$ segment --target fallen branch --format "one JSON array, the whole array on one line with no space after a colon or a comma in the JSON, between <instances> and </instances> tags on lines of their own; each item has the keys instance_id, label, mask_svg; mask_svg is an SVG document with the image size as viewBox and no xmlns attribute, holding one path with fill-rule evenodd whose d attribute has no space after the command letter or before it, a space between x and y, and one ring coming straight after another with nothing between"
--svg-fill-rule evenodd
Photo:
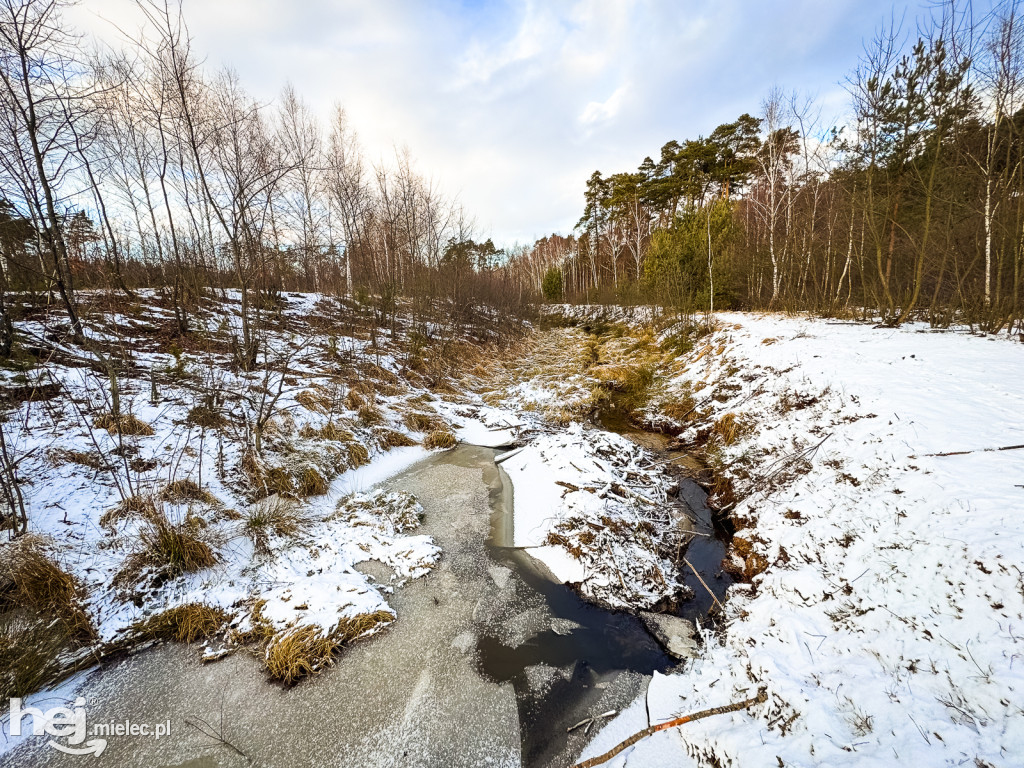
<instances>
[{"instance_id":1,"label":"fallen branch","mask_svg":"<svg viewBox=\"0 0 1024 768\"><path fill-rule=\"evenodd\" d=\"M697 570L685 556L683 559L693 572L701 584L705 588L720 610L724 611L724 608L714 593L706 583Z\"/></svg>"},{"instance_id":2,"label":"fallen branch","mask_svg":"<svg viewBox=\"0 0 1024 768\"><path fill-rule=\"evenodd\" d=\"M635 734L603 754L576 764L574 768L590 768L604 763L639 741L657 732L678 726L686 723L716 715L742 710L767 700L766 690L762 688L755 697L742 701L701 711L694 714L681 717L656 725L651 726Z\"/></svg>"},{"instance_id":3,"label":"fallen branch","mask_svg":"<svg viewBox=\"0 0 1024 768\"><path fill-rule=\"evenodd\" d=\"M964 455L980 452L989 452L1004 451L1024 449L1024 444L1020 444L993 448L987 448L958 451L923 454L924 456L931 457L940 457Z\"/></svg>"},{"instance_id":4,"label":"fallen branch","mask_svg":"<svg viewBox=\"0 0 1024 768\"><path fill-rule=\"evenodd\" d=\"M518 454L524 450L525 446L508 451L502 454L495 457L494 461L496 465L502 463L508 459Z\"/></svg>"}]
</instances>

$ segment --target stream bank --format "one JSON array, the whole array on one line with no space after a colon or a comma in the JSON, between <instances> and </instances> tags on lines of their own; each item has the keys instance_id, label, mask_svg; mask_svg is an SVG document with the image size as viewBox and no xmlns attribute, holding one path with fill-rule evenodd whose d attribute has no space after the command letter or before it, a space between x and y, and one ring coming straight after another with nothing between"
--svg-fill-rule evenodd
<instances>
[{"instance_id":1,"label":"stream bank","mask_svg":"<svg viewBox=\"0 0 1024 768\"><path fill-rule=\"evenodd\" d=\"M570 763L595 731L566 730L579 721L626 706L643 690L652 672L670 668L673 664L633 615L609 612L584 602L567 587L552 582L524 552L506 546L500 535L508 501L491 449L466 446L432 456L382 484L387 489L414 492L426 512L420 532L431 535L445 553L433 573L396 588L390 599L399 617L386 631L348 648L334 666L291 690L267 683L256 658L243 652L204 667L194 649L172 643L145 650L83 677L76 693L86 698L88 723L131 722L171 722L171 734L165 738L111 737L102 761L115 765L204 768L254 765L283 766L552 766ZM29 740L0 759L4 766L81 765L81 757L60 754L41 738ZM359 566L387 588L391 574L376 562ZM243 755L187 724L204 721Z\"/></svg>"}]
</instances>

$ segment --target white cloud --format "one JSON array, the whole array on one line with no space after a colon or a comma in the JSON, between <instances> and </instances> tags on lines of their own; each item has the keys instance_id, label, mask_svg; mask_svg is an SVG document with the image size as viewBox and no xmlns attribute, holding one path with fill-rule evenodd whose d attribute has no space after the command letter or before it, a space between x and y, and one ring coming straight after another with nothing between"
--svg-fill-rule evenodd
<instances>
[{"instance_id":1,"label":"white cloud","mask_svg":"<svg viewBox=\"0 0 1024 768\"><path fill-rule=\"evenodd\" d=\"M624 84L618 88L603 102L592 101L588 103L578 118L580 122L589 125L610 120L616 116L621 109L622 103L628 88L628 84Z\"/></svg>"},{"instance_id":2,"label":"white cloud","mask_svg":"<svg viewBox=\"0 0 1024 768\"><path fill-rule=\"evenodd\" d=\"M503 242L569 230L579 217L586 178L597 168L606 173L635 168L645 155L656 156L664 142L708 133L718 124L755 110L771 85L821 93L830 108L837 103L838 84L852 67L875 26L890 16L890 0L781 0L769 3L723 0L415 0L183 0L197 51L212 68L231 63L257 99L272 101L288 80L325 119L335 101L341 101L372 158L391 157L395 145L408 145L421 172L437 180ZM75 23L109 38L117 36L99 15L133 29L132 0L89 0L74 11Z\"/></svg>"}]
</instances>

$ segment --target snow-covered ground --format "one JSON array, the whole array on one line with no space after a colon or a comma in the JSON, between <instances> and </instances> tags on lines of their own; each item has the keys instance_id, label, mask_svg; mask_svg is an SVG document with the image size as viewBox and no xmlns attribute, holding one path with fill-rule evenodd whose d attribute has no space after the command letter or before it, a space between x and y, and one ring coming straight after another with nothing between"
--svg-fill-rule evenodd
<instances>
[{"instance_id":1,"label":"snow-covered ground","mask_svg":"<svg viewBox=\"0 0 1024 768\"><path fill-rule=\"evenodd\" d=\"M700 423L683 430L681 440L699 440L700 427L723 422L737 427L719 450L723 471L732 477L738 501L731 512L738 525L732 565L752 578L731 588L722 632L705 631L702 655L669 676L656 676L647 695L596 737L584 756L597 755L650 723L752 697L763 686L769 699L746 712L718 716L659 733L620 753L609 765L681 766L904 765L1016 766L1024 754L1024 450L994 450L1024 444L1024 346L1011 339L932 331L920 324L892 330L794 317L719 315L720 329L662 371L654 402L694 401L702 407Z\"/></svg>"},{"instance_id":2,"label":"snow-covered ground","mask_svg":"<svg viewBox=\"0 0 1024 768\"><path fill-rule=\"evenodd\" d=\"M118 296L116 313L92 308L87 314L89 337L122 363L118 383L121 412L137 419L142 429L105 429L101 419L111 412L113 386L91 353L61 339L62 318L27 306L16 326L19 338L56 350L46 365L0 368L0 405L5 406L3 430L19 471L30 531L46 552L81 584L84 608L96 631L95 647L129 638L150 616L194 602L227 612L231 637L244 634L258 617L276 631L311 626L328 635L342 618L388 611L387 592L428 571L440 556L430 537L415 535L415 515L399 526L391 518L408 505L404 499L365 494L373 485L429 455L422 445L430 432L453 430L457 437L492 445L506 444L515 436L506 426L494 430L429 389L451 378L427 379L422 372L431 369L432 340L417 320L401 314L393 329L377 327L373 311L314 294L287 294L259 325L262 348L255 371L241 371L232 358L231 337L240 325L237 292L229 291L223 299L206 298L192 316L194 334L184 339L172 336L173 313L160 295L143 290L135 303ZM214 562L195 569L172 567L153 558L146 545L168 531L182 533L208 547ZM382 562L394 573L390 586L383 586L354 568L368 559ZM463 327L446 328L446 343L475 353ZM413 359L404 340L406 332L420 333L421 357ZM32 387L41 387L42 397L20 395Z\"/></svg>"}]
</instances>

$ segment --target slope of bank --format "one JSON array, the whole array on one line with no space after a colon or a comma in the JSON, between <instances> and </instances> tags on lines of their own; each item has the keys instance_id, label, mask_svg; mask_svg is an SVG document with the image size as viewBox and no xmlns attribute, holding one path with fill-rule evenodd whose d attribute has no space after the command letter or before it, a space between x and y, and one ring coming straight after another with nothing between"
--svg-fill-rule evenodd
<instances>
[{"instance_id":1,"label":"slope of bank","mask_svg":"<svg viewBox=\"0 0 1024 768\"><path fill-rule=\"evenodd\" d=\"M685 352L659 368L643 418L700 452L714 476L713 498L737 529L727 566L745 581L730 588L722 633L705 632L703 654L673 675L656 679L647 696L595 739L584 756L598 754L633 732L675 716L744 699L764 687L769 699L745 713L720 716L657 734L622 753L608 764L678 765L682 754L705 766L872 765L888 764L1010 766L1024 753L1024 571L1024 449L1023 347L1014 341L910 326L894 329L776 316L720 315L714 334L679 326L663 328L658 340Z\"/></svg>"}]
</instances>

